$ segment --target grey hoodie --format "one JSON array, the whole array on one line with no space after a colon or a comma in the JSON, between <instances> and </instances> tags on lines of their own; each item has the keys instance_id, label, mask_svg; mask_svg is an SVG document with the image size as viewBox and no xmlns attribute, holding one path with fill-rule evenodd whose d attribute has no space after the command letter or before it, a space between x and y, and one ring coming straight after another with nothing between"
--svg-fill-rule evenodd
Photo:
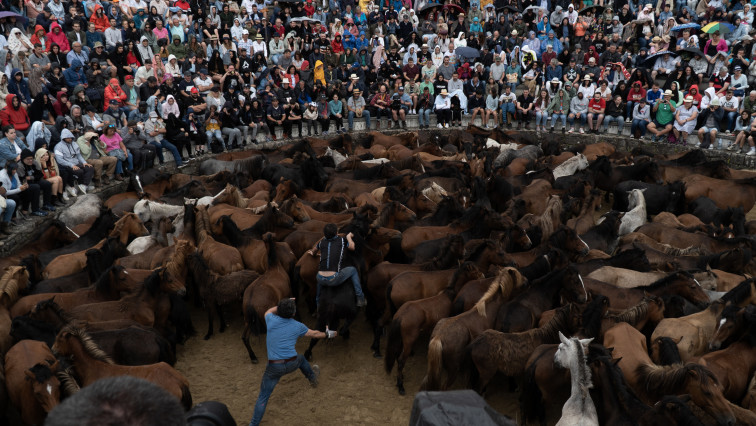
<instances>
[{"instance_id":1,"label":"grey hoodie","mask_svg":"<svg viewBox=\"0 0 756 426\"><path fill-rule=\"evenodd\" d=\"M589 100L585 95L581 100L578 96L574 96L571 100L570 105L570 113L575 114L580 114L587 113Z\"/></svg>"}]
</instances>

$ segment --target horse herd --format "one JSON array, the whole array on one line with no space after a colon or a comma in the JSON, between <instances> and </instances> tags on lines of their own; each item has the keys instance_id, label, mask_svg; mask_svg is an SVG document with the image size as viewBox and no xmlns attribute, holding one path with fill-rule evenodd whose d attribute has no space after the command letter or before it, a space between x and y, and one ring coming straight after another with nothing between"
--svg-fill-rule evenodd
<instances>
[{"instance_id":1,"label":"horse herd","mask_svg":"<svg viewBox=\"0 0 756 426\"><path fill-rule=\"evenodd\" d=\"M440 136L432 133L343 135L331 140L309 138L271 152L251 151L227 153L201 163L198 176L149 170L131 178L128 191L112 196L90 214L69 215L66 224L55 221L31 242L0 262L0 350L5 355L0 410L12 405L25 424L40 424L57 402L102 377L133 374L162 386L188 408L193 404L188 380L175 369L176 346L195 334L188 305L204 308L209 319L205 340L213 335L216 314L223 332L229 312L241 310L245 326L242 341L253 364L259 362L249 336L265 333L264 313L282 298L299 296L304 317L315 315L318 329L338 329L345 340L358 312L352 285L322 288L319 306L315 305L317 259L305 253L321 238L324 224L337 223L341 233L353 232L357 250L345 254L344 264L357 267L368 302L365 314L373 332L371 351L384 362L387 374L396 366L397 392L405 394L404 369L408 358L427 340L427 370L422 383L410 383L412 389L443 390L466 385L486 395L508 387L519 390L522 422L551 420L545 407L563 407L562 424L756 424L756 283L753 274L752 237L756 223L745 218L756 202L756 173L730 169L721 161L709 161L700 150L664 156L642 150L621 153L608 143L566 147L558 139L528 140L530 136L472 127ZM317 340L312 340L304 356L313 358Z\"/></svg>"}]
</instances>

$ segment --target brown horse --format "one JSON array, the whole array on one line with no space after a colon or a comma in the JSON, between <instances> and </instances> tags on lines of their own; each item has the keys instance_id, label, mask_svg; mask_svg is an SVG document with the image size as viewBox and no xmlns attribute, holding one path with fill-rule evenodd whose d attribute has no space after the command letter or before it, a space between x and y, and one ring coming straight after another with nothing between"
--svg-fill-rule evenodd
<instances>
[{"instance_id":1,"label":"brown horse","mask_svg":"<svg viewBox=\"0 0 756 426\"><path fill-rule=\"evenodd\" d=\"M750 211L756 203L756 178L750 178L738 180L727 180L717 179L701 175L694 174L685 176L682 180L685 184L685 198L689 203L703 196L708 197L713 200L719 209L726 209L730 207L742 207L744 212Z\"/></svg>"},{"instance_id":2,"label":"brown horse","mask_svg":"<svg viewBox=\"0 0 756 426\"><path fill-rule=\"evenodd\" d=\"M311 219L311 218L307 211L305 203L301 200L294 196L280 204L279 208L281 212L291 217L295 221L300 223L305 222Z\"/></svg>"},{"instance_id":3,"label":"brown horse","mask_svg":"<svg viewBox=\"0 0 756 426\"><path fill-rule=\"evenodd\" d=\"M627 289L618 287L588 278L584 278L585 286L591 293L604 295L610 299L612 308L617 309L626 309L640 302L644 297L646 293L657 296L672 295L678 295L698 306L703 307L709 304L709 296L695 279L693 275L687 272L682 271L671 274L649 285Z\"/></svg>"},{"instance_id":4,"label":"brown horse","mask_svg":"<svg viewBox=\"0 0 756 426\"><path fill-rule=\"evenodd\" d=\"M559 341L558 332L573 334L580 325L581 313L578 307L572 303L557 309L550 321L542 327L518 333L504 333L494 330L486 330L475 338L467 348L470 354L475 371L471 385L481 393L484 393L487 385L498 371L509 377L516 377L524 373L527 361L534 350L542 344L555 343Z\"/></svg>"},{"instance_id":5,"label":"brown horse","mask_svg":"<svg viewBox=\"0 0 756 426\"><path fill-rule=\"evenodd\" d=\"M61 396L60 383L56 375L59 365L55 357L48 346L42 342L30 340L22 340L9 350L5 357L5 382L11 402L18 410L25 425L39 425L43 424L48 413L59 404Z\"/></svg>"},{"instance_id":6,"label":"brown horse","mask_svg":"<svg viewBox=\"0 0 756 426\"><path fill-rule=\"evenodd\" d=\"M265 234L264 239L267 251L267 270L246 288L243 295L243 312L245 323L245 327L242 334L242 340L248 352L252 363L256 364L259 362L249 343L249 338L251 333L258 335L266 331L264 315L267 310L277 305L280 300L291 295L290 279L275 247L272 234Z\"/></svg>"},{"instance_id":7,"label":"brown horse","mask_svg":"<svg viewBox=\"0 0 756 426\"><path fill-rule=\"evenodd\" d=\"M210 226L208 230L218 234L221 232L218 222L221 216L230 216L240 229L249 229L256 225L260 228L264 228L261 233L268 232L273 232L279 228L291 229L294 225L294 220L289 216L280 211L275 205L269 202L261 214L254 214L252 210L248 209L231 206L227 204L216 205L206 210L207 212ZM206 206L198 206L197 209L204 208Z\"/></svg>"},{"instance_id":8,"label":"brown horse","mask_svg":"<svg viewBox=\"0 0 756 426\"><path fill-rule=\"evenodd\" d=\"M114 365L110 358L93 342L91 338L84 330L73 325L69 325L61 330L57 336L53 348L55 352L72 360L73 368L81 386L87 386L102 378L127 375L144 379L161 387L177 398L182 404L185 410L191 409L192 401L188 380L180 373L168 364L163 362L151 365L137 366L124 366Z\"/></svg>"},{"instance_id":9,"label":"brown horse","mask_svg":"<svg viewBox=\"0 0 756 426\"><path fill-rule=\"evenodd\" d=\"M412 351L413 347L421 332L426 332L436 325L438 321L449 316L451 312L452 302L456 294L461 289L460 282L452 280L446 288L439 294L425 299L407 302L398 309L389 328L387 340L385 367L387 373L391 372L394 362L397 361L397 385L400 395L405 395L403 370L406 362ZM496 285L513 286L523 283L506 279L503 272L496 276ZM507 289L501 289L505 293L511 293L520 289L512 287Z\"/></svg>"},{"instance_id":10,"label":"brown horse","mask_svg":"<svg viewBox=\"0 0 756 426\"><path fill-rule=\"evenodd\" d=\"M195 223L197 235L197 249L212 270L223 275L241 270L245 267L240 253L236 248L216 241L210 234L210 225L206 206L198 206L196 219Z\"/></svg>"},{"instance_id":11,"label":"brown horse","mask_svg":"<svg viewBox=\"0 0 756 426\"><path fill-rule=\"evenodd\" d=\"M642 400L648 403L655 403L665 395L674 394L690 394L693 402L709 414L721 425L734 425L734 415L722 393L722 389L714 375L706 368L696 364L668 366L656 366L649 357L645 337L638 331L628 324L620 323L606 331L603 344L613 348L612 357L619 360L618 363L628 384Z\"/></svg>"},{"instance_id":12,"label":"brown horse","mask_svg":"<svg viewBox=\"0 0 756 426\"><path fill-rule=\"evenodd\" d=\"M377 228L384 227L394 229L402 229L416 220L417 216L413 211L403 204L397 201L390 201L390 202L382 204L379 210L378 215L370 227Z\"/></svg>"},{"instance_id":13,"label":"brown horse","mask_svg":"<svg viewBox=\"0 0 756 426\"><path fill-rule=\"evenodd\" d=\"M409 147L412 146L418 146L417 132L407 132L394 135L387 135L381 132L375 131L368 132L368 139L372 146L379 145L387 149L395 145L401 145Z\"/></svg>"},{"instance_id":14,"label":"brown horse","mask_svg":"<svg viewBox=\"0 0 756 426\"><path fill-rule=\"evenodd\" d=\"M464 216L448 225L438 226L412 226L403 231L401 247L405 253L410 253L416 247L423 242L446 237L449 234L458 234L475 226L479 226L491 213L482 208L474 207L466 212Z\"/></svg>"},{"instance_id":15,"label":"brown horse","mask_svg":"<svg viewBox=\"0 0 756 426\"><path fill-rule=\"evenodd\" d=\"M526 229L533 228L537 228L541 230L541 235L542 239L539 243L547 240L561 224L561 216L563 208L561 197L557 195L551 195L548 200L544 212L539 215L527 214L517 221L517 225Z\"/></svg>"},{"instance_id":16,"label":"brown horse","mask_svg":"<svg viewBox=\"0 0 756 426\"><path fill-rule=\"evenodd\" d=\"M582 203L581 210L577 217L569 219L566 224L567 227L576 231L580 235L584 234L595 225L595 212L601 208L603 197L600 191L592 189L589 195Z\"/></svg>"},{"instance_id":17,"label":"brown horse","mask_svg":"<svg viewBox=\"0 0 756 426\"><path fill-rule=\"evenodd\" d=\"M716 330L718 318L723 311L727 302L741 307L756 303L756 281L749 278L713 303L706 310L680 318L666 318L659 323L651 337L652 341L660 337L669 337L673 339L681 338L677 344L682 360L687 361L705 353Z\"/></svg>"},{"instance_id":18,"label":"brown horse","mask_svg":"<svg viewBox=\"0 0 756 426\"><path fill-rule=\"evenodd\" d=\"M273 201L280 204L287 199L295 195L299 197L303 200L310 203L315 203L328 202L334 199L341 201L340 210L345 210L354 205L353 199L345 194L336 194L325 192L320 192L309 189L301 189L292 180L284 180L275 187L275 195Z\"/></svg>"},{"instance_id":19,"label":"brown horse","mask_svg":"<svg viewBox=\"0 0 756 426\"><path fill-rule=\"evenodd\" d=\"M441 319L434 328L429 345L427 373L423 381L422 389L439 390L447 389L455 380L460 367L466 346L479 334L493 326L495 315L501 305L509 299L512 289L522 287L525 278L514 268L505 268L502 272L503 278L494 282L487 292L475 306L475 308L454 317ZM447 375L442 383L442 374Z\"/></svg>"}]
</instances>

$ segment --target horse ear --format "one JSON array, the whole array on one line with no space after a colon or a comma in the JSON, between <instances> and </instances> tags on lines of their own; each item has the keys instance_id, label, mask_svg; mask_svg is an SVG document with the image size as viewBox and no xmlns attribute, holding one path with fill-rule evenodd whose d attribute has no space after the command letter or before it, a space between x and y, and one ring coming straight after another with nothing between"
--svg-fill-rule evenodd
<instances>
[{"instance_id":1,"label":"horse ear","mask_svg":"<svg viewBox=\"0 0 756 426\"><path fill-rule=\"evenodd\" d=\"M569 344L569 340L563 335L561 331L558 332L560 340L560 341L565 344Z\"/></svg>"},{"instance_id":2,"label":"horse ear","mask_svg":"<svg viewBox=\"0 0 756 426\"><path fill-rule=\"evenodd\" d=\"M24 375L25 374L27 380L36 380L36 379L35 375L31 372L32 371L28 369L24 371Z\"/></svg>"},{"instance_id":3,"label":"horse ear","mask_svg":"<svg viewBox=\"0 0 756 426\"><path fill-rule=\"evenodd\" d=\"M587 352L590 344L594 339L595 338L590 338L588 339L583 339L579 340L583 347L586 352Z\"/></svg>"}]
</instances>

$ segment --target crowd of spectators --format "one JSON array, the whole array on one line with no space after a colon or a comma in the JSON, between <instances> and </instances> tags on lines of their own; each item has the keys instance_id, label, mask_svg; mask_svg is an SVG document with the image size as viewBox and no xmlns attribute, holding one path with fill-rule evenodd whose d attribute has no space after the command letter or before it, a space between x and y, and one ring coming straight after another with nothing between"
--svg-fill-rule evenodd
<instances>
[{"instance_id":1,"label":"crowd of spectators","mask_svg":"<svg viewBox=\"0 0 756 426\"><path fill-rule=\"evenodd\" d=\"M45 215L67 200L112 179L122 180L132 170L163 163L166 150L179 166L207 152L229 150L258 140L258 133L272 140L281 128L284 138L353 131L355 118L364 119L366 128L406 128L407 117L416 115L420 128L429 128L432 114L438 127L461 126L463 113L480 126L535 127L536 131L605 132L615 122L619 133L629 124L632 136L685 144L694 132L703 148L718 148L717 132L736 133L736 142L727 149L750 147L747 155L756 155L751 133L756 105L756 69L752 3L747 0L660 0L636 3L631 0L452 0L441 3L425 0L247 0L237 1L177 0L6 0L1 7L12 15L0 19L0 157L1 207L0 234L7 232L12 215Z\"/></svg>"}]
</instances>

